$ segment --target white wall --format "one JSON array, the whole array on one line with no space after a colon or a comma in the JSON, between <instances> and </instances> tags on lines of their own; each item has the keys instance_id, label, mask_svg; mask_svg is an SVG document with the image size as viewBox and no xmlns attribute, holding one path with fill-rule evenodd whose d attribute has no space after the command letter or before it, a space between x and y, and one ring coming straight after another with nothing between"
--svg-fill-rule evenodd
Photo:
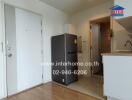
<instances>
[{"instance_id":1,"label":"white wall","mask_svg":"<svg viewBox=\"0 0 132 100\"><path fill-rule=\"evenodd\" d=\"M89 27L90 29L89 25L89 21L95 19L102 17L109 16L110 14L110 9L114 3L115 2L109 2L102 4L88 10L86 10L82 12L76 14L72 16L70 22L74 27L74 29L75 33L81 36L82 36L83 42L83 53L81 54L79 54L79 61L84 62L86 62L90 60L90 51L89 36L89 30L90 32ZM87 68L81 67L79 68L81 69L85 69ZM88 71L90 71L89 68Z\"/></svg>"},{"instance_id":2,"label":"white wall","mask_svg":"<svg viewBox=\"0 0 132 100\"><path fill-rule=\"evenodd\" d=\"M132 49L131 45L127 45L127 47L124 46L127 40L128 40L132 41L132 37L131 39L129 35L128 36L129 32L127 32L125 28L119 24L116 20L113 20L113 33L114 31L113 40L113 51L129 50L131 50Z\"/></svg>"},{"instance_id":3,"label":"white wall","mask_svg":"<svg viewBox=\"0 0 132 100\"><path fill-rule=\"evenodd\" d=\"M74 25L70 24L65 24L64 27L64 33L76 34L75 31Z\"/></svg>"},{"instance_id":4,"label":"white wall","mask_svg":"<svg viewBox=\"0 0 132 100\"><path fill-rule=\"evenodd\" d=\"M44 52L44 62L51 62L51 36L59 34L62 34L63 32L63 28L65 23L67 23L68 16L63 12L57 9L52 7L37 0L3 0L5 3L21 8L32 11L36 13L41 14L43 17L43 36L44 40L43 44ZM44 77L44 83L51 81L51 66L49 65L45 65L43 69ZM2 82L4 82L3 76L3 72L0 72L0 96L2 97L7 95L5 95L3 90L2 92L1 90L4 89L2 85ZM2 71L4 67L0 65L0 71ZM0 22L0 26L2 25L1 21ZM1 31L1 27L0 29L0 33L2 33ZM0 20L1 20L1 17L3 16L0 16Z\"/></svg>"}]
</instances>

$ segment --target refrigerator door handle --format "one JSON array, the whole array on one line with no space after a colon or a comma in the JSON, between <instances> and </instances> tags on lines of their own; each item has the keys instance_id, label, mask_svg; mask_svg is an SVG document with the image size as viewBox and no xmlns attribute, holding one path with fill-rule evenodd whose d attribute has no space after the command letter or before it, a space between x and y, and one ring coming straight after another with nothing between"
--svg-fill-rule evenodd
<instances>
[{"instance_id":1,"label":"refrigerator door handle","mask_svg":"<svg viewBox=\"0 0 132 100\"><path fill-rule=\"evenodd\" d=\"M69 51L68 54L77 54L77 51Z\"/></svg>"}]
</instances>

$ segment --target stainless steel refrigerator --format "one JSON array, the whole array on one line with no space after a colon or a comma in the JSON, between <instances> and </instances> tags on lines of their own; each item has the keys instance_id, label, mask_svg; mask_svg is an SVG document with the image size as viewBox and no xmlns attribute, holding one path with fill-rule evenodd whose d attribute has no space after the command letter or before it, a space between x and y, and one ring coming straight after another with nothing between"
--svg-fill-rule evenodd
<instances>
[{"instance_id":1,"label":"stainless steel refrigerator","mask_svg":"<svg viewBox=\"0 0 132 100\"><path fill-rule=\"evenodd\" d=\"M76 35L66 34L61 34L63 35L53 36L51 41L52 49L52 80L59 83L66 85L67 85L74 82L78 80L78 76L77 73L78 69L77 64L77 37Z\"/></svg>"}]
</instances>

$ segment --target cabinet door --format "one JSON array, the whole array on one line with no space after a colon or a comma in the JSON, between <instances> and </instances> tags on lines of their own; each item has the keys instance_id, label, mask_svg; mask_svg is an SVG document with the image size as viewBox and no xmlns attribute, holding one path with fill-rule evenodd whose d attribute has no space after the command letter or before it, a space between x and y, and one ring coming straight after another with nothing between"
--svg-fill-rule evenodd
<instances>
[{"instance_id":1,"label":"cabinet door","mask_svg":"<svg viewBox=\"0 0 132 100\"><path fill-rule=\"evenodd\" d=\"M105 96L113 97L118 99L121 100L132 100L132 94L131 96L132 90L132 80L131 78L132 74L131 70L132 72L132 65L131 60L132 62L132 57L130 56L105 56L103 57L104 69L104 92Z\"/></svg>"}]
</instances>

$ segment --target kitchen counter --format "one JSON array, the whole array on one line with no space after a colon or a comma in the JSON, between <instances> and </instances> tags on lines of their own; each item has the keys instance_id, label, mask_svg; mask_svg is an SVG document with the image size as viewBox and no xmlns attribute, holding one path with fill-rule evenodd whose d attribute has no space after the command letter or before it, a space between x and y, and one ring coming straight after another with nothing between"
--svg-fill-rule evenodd
<instances>
[{"instance_id":1,"label":"kitchen counter","mask_svg":"<svg viewBox=\"0 0 132 100\"><path fill-rule=\"evenodd\" d=\"M124 51L126 52L122 52L106 53L102 53L103 61L104 77L104 95L108 97L108 100L132 100L132 94L131 96L132 90L132 77L131 79L132 73L132 52L128 52Z\"/></svg>"},{"instance_id":2,"label":"kitchen counter","mask_svg":"<svg viewBox=\"0 0 132 100\"><path fill-rule=\"evenodd\" d=\"M103 53L100 55L105 56L132 56L132 52L115 52L111 53Z\"/></svg>"}]
</instances>

